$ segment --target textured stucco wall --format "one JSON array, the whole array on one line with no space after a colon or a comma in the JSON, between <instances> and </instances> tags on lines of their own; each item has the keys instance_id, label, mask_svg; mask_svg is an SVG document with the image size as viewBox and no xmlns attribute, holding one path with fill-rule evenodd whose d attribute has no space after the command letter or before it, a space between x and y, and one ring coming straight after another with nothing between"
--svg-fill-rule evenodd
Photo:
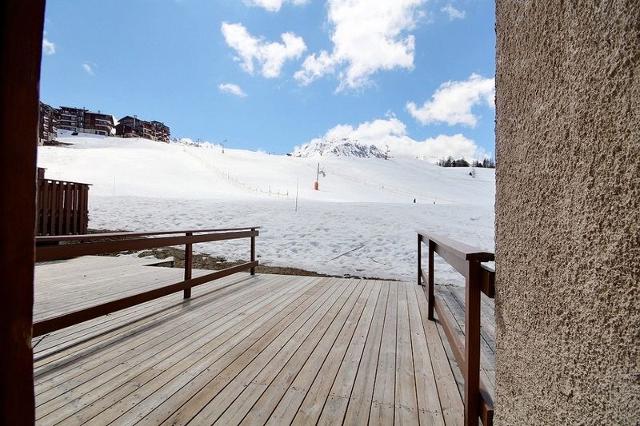
<instances>
[{"instance_id":1,"label":"textured stucco wall","mask_svg":"<svg viewBox=\"0 0 640 426\"><path fill-rule=\"evenodd\" d=\"M497 0L496 150L497 164L496 226L497 289L496 308L497 329L496 420L497 424L640 424L640 0L615 1Z\"/></svg>"}]
</instances>

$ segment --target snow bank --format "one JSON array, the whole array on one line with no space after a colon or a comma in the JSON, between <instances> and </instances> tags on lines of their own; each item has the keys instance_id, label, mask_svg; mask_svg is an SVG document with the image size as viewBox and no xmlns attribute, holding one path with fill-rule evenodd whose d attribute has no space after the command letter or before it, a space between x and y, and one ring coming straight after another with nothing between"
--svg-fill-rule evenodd
<instances>
[{"instance_id":1,"label":"snow bank","mask_svg":"<svg viewBox=\"0 0 640 426\"><path fill-rule=\"evenodd\" d=\"M263 227L258 243L260 261L274 265L298 267L327 273L414 279L416 244L415 229L427 229L489 249L493 249L494 170L477 169L474 179L466 168L442 168L421 160L368 158L320 157L320 167L326 174L320 177L320 191L312 190L319 158L301 158L230 149L208 144L167 144L139 139L126 139L107 137L83 137L63 137L58 140L73 145L62 147L39 147L38 166L47 168L47 177L91 183L90 198L90 227L100 229L157 230L187 228L257 225ZM244 242L197 244L196 250L225 256L230 259L246 258L248 244ZM449 280L457 278L448 268L438 267L439 275ZM296 213L296 187L298 194L298 209Z\"/></svg>"}]
</instances>

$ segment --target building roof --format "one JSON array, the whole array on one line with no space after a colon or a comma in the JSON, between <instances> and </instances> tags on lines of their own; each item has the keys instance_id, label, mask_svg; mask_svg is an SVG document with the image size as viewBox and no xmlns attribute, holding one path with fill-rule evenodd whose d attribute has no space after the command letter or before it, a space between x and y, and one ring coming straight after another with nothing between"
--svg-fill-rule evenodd
<instances>
[{"instance_id":1,"label":"building roof","mask_svg":"<svg viewBox=\"0 0 640 426\"><path fill-rule=\"evenodd\" d=\"M59 110L60 109L74 110L86 112L88 111L84 108L72 107L64 106L60 106Z\"/></svg>"}]
</instances>

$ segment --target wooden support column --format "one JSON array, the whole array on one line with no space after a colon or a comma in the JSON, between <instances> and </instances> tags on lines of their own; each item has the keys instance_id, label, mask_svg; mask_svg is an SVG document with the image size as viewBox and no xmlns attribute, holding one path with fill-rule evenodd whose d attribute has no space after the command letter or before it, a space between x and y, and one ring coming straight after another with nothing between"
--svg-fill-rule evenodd
<instances>
[{"instance_id":1,"label":"wooden support column","mask_svg":"<svg viewBox=\"0 0 640 426\"><path fill-rule=\"evenodd\" d=\"M250 249L250 260L251 262L255 262L256 257L256 253L255 242L256 238L255 235L252 235L250 241L251 248ZM250 275L255 275L255 267L250 268ZM255 233L256 229L255 228L251 228L251 233Z\"/></svg>"},{"instance_id":2,"label":"wooden support column","mask_svg":"<svg viewBox=\"0 0 640 426\"><path fill-rule=\"evenodd\" d=\"M33 377L32 328L35 220L36 204L36 157L38 134L40 64L41 60L44 13L44 0L5 0L0 3L0 127L3 133L0 143L0 201L3 219L0 223L0 269L2 276L0 283L0 325L0 423L10 425L32 425L35 419Z\"/></svg>"},{"instance_id":3,"label":"wooden support column","mask_svg":"<svg viewBox=\"0 0 640 426\"><path fill-rule=\"evenodd\" d=\"M434 320L434 305L435 301L434 280L434 258L435 244L429 239L428 258L428 320Z\"/></svg>"},{"instance_id":4,"label":"wooden support column","mask_svg":"<svg viewBox=\"0 0 640 426\"><path fill-rule=\"evenodd\" d=\"M480 407L481 399L479 391L480 353L480 327L481 315L480 311L481 295L480 285L481 275L481 264L477 261L468 261L468 271L465 290L465 355L464 374L465 378L464 389L465 417L465 425L470 426L475 426L479 424Z\"/></svg>"},{"instance_id":5,"label":"wooden support column","mask_svg":"<svg viewBox=\"0 0 640 426\"><path fill-rule=\"evenodd\" d=\"M186 243L185 246L184 271L184 280L186 281L192 278L192 272L193 256L192 243ZM186 288L183 293L184 299L187 299L191 297L191 288ZM191 236L194 234L188 231L185 236Z\"/></svg>"},{"instance_id":6,"label":"wooden support column","mask_svg":"<svg viewBox=\"0 0 640 426\"><path fill-rule=\"evenodd\" d=\"M417 233L417 258L418 262L417 275L417 285L424 285L422 282L422 243L423 239L421 234Z\"/></svg>"}]
</instances>

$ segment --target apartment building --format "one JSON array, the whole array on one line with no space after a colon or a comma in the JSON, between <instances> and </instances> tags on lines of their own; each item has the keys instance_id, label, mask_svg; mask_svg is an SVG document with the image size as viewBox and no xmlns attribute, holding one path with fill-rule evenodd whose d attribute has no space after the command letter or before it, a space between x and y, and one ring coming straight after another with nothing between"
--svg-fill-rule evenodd
<instances>
[{"instance_id":1,"label":"apartment building","mask_svg":"<svg viewBox=\"0 0 640 426\"><path fill-rule=\"evenodd\" d=\"M119 120L118 125L115 126L116 130L116 135L127 138L128 137L137 137L169 143L170 128L159 121L148 121L137 118L137 116L125 116Z\"/></svg>"},{"instance_id":2,"label":"apartment building","mask_svg":"<svg viewBox=\"0 0 640 426\"><path fill-rule=\"evenodd\" d=\"M94 112L81 108L61 106L57 111L58 117L58 128L68 130L74 132L78 132L94 134L106 136L111 135L115 125L113 116L109 114L105 114L100 112Z\"/></svg>"},{"instance_id":3,"label":"apartment building","mask_svg":"<svg viewBox=\"0 0 640 426\"><path fill-rule=\"evenodd\" d=\"M42 145L55 139L58 123L58 111L54 108L40 101L39 116L39 144Z\"/></svg>"},{"instance_id":4,"label":"apartment building","mask_svg":"<svg viewBox=\"0 0 640 426\"><path fill-rule=\"evenodd\" d=\"M84 133L90 133L107 136L112 134L112 132L115 127L114 119L112 115L99 112L95 112L85 111L84 118Z\"/></svg>"},{"instance_id":5,"label":"apartment building","mask_svg":"<svg viewBox=\"0 0 640 426\"><path fill-rule=\"evenodd\" d=\"M154 140L160 141L162 142L169 143L170 135L170 128L163 123L158 121L151 121L154 131Z\"/></svg>"},{"instance_id":6,"label":"apartment building","mask_svg":"<svg viewBox=\"0 0 640 426\"><path fill-rule=\"evenodd\" d=\"M160 121L149 121L138 119L135 115L122 117L116 126L113 115L100 112L94 112L81 108L63 106L55 108L40 101L40 143L43 144L54 139L59 128L73 132L94 134L108 136L114 133L122 137L137 137L169 143L170 137L170 128Z\"/></svg>"},{"instance_id":7,"label":"apartment building","mask_svg":"<svg viewBox=\"0 0 640 426\"><path fill-rule=\"evenodd\" d=\"M57 128L67 130L74 132L83 132L85 127L84 122L86 109L62 106L58 109L58 124Z\"/></svg>"}]
</instances>

